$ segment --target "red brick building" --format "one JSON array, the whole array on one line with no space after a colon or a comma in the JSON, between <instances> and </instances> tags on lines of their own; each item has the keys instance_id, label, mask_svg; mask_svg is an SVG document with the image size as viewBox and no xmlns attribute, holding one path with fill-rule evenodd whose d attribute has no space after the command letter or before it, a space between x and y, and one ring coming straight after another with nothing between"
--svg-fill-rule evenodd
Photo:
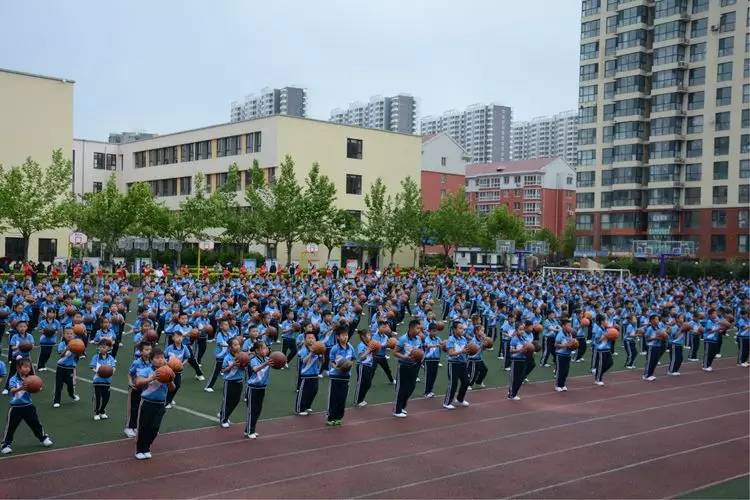
<instances>
[{"instance_id":1,"label":"red brick building","mask_svg":"<svg viewBox=\"0 0 750 500\"><path fill-rule=\"evenodd\" d=\"M422 136L422 159L421 182L422 205L424 210L431 211L437 210L443 197L447 194L455 192L465 184L465 167L468 157L462 147L446 134L441 133Z\"/></svg>"},{"instance_id":2,"label":"red brick building","mask_svg":"<svg viewBox=\"0 0 750 500\"><path fill-rule=\"evenodd\" d=\"M576 204L575 197L575 171L561 158L542 158L538 159L466 165L466 185L470 203L480 212L486 213L501 205L505 205L513 213L523 218L527 228L532 229L547 228L558 236L562 236L567 218L573 216Z\"/></svg>"}]
</instances>

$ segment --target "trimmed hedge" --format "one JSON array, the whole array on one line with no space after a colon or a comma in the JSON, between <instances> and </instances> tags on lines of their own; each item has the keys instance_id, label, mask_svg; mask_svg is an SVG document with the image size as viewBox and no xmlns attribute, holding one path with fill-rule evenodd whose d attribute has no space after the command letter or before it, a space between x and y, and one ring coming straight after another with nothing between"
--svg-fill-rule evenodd
<instances>
[{"instance_id":1,"label":"trimmed hedge","mask_svg":"<svg viewBox=\"0 0 750 500\"><path fill-rule=\"evenodd\" d=\"M686 259L668 259L666 265L666 274L671 277L682 277L689 278L712 277L723 279L750 279L750 265L746 262L732 260L719 262L718 261ZM614 269L621 268L630 270L634 274L642 274L654 276L659 276L659 262L655 260L628 258L621 258L612 260L602 259L601 263L608 269Z\"/></svg>"}]
</instances>

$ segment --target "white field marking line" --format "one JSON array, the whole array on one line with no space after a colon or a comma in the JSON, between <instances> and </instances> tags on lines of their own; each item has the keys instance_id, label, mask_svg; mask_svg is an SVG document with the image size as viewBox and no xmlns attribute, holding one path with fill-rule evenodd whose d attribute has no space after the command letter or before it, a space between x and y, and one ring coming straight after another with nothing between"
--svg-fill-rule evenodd
<instances>
[{"instance_id":1,"label":"white field marking line","mask_svg":"<svg viewBox=\"0 0 750 500\"><path fill-rule=\"evenodd\" d=\"M506 415L491 417L470 422L463 422L459 424L451 424L432 429L412 431L352 442L329 445L321 447L311 448L251 459L246 462L280 458L293 455L326 450L354 444L361 444L379 441L385 439L398 438L432 431L457 427L472 423L477 423L501 420L518 416L525 416L549 410L544 410L534 410ZM674 388L665 388L650 392L629 394L578 403L579 404L597 403L617 399L670 391L686 387L695 387L714 384L739 379L722 379ZM84 464L76 466L67 467L25 475L5 478L6 481L39 477L47 474L80 469L88 467L92 464ZM245 443L246 438L234 440L207 444L173 450L170 453L181 453L231 444ZM316 429L304 429L302 430L268 435L266 438L271 438L313 431ZM130 458L116 459L97 463L97 465L108 465L118 463L129 462ZM562 407L567 405L557 405Z\"/></svg>"},{"instance_id":2,"label":"white field marking line","mask_svg":"<svg viewBox=\"0 0 750 500\"><path fill-rule=\"evenodd\" d=\"M0 457L0 461L5 460L10 460L27 456L60 452L71 449L95 446L101 444L108 444L131 440L131 438L121 438L112 440L94 443L89 443L63 448L42 450L28 453L18 456L12 456ZM228 444L234 444L247 441L243 438L181 449L173 451L189 451ZM78 469L88 467L85 465L77 466L23 476L16 476L5 480L13 480L30 477L41 476L47 473ZM165 436L173 434L186 433L209 429L215 429L214 425L193 428L176 430L160 434ZM705 382L689 385L679 386L686 388L697 387L709 384L735 380L741 380L745 377L739 377ZM273 434L265 437L269 438L304 433L314 429L300 429L302 430ZM378 418L352 422L351 425L365 424L378 421L391 420L393 417L378 417ZM259 420L262 422L297 418L292 415L284 415ZM624 385L636 382L643 382L639 379L631 379L608 384L614 386ZM524 400L558 394L552 392L546 392L526 396ZM126 462L130 459L116 459L104 462L99 462L98 465ZM534 410L501 417L523 416L544 410ZM627 394L610 398L588 401L591 402L599 402L628 396ZM487 402L474 403L472 407L490 403L498 400L485 401ZM640 393L637 395L673 390L668 388L646 393ZM575 391L590 389L599 389L592 386L581 387ZM714 370L714 372L730 370L731 366ZM368 405L372 407L392 403L385 402ZM535 381L526 385L545 383L550 381ZM699 374L703 372L688 372L683 379L692 374ZM439 410L428 410L419 414L443 411ZM402 437L410 433L393 435L395 437ZM580 375L572 378L579 378L588 377L588 375ZM623 370L614 373L631 373ZM339 445L331 445L335 447Z\"/></svg>"},{"instance_id":3,"label":"white field marking line","mask_svg":"<svg viewBox=\"0 0 750 500\"><path fill-rule=\"evenodd\" d=\"M750 434L737 437L718 442L705 445L663 455L621 466L603 471L579 477L571 480L560 482L555 484L532 490L525 491L511 496L508 498L517 498L553 488L566 485L612 473L618 472L636 467L658 461L714 447L730 443L735 441L747 439ZM733 412L737 414L742 412ZM750 410L742 410L744 412Z\"/></svg>"},{"instance_id":4,"label":"white field marking line","mask_svg":"<svg viewBox=\"0 0 750 500\"><path fill-rule=\"evenodd\" d=\"M259 457L226 464L220 464L196 468L189 470L149 477L148 480L155 480L188 474L242 465L250 463L320 451L338 447L355 445L379 441L432 431L437 429L428 429L394 435L314 448L310 449L284 453L273 456ZM321 475L331 472L338 472L344 470L397 460L413 456L424 455L435 451L448 450L458 447L472 446L513 436L519 436L537 432L541 430L537 428L532 430L509 434L490 439L484 439L452 446L433 449L409 455L402 455L365 463L354 464L337 468L262 483L264 486ZM620 416L641 413L652 410L687 404L692 404L698 401L717 399L747 393L744 391L671 404L596 417L559 425L543 429L548 430L567 427ZM121 487L142 482L143 478L64 494L58 497L73 496L98 491L115 487ZM207 496L223 495L229 492L246 489L255 485L246 485L241 488L213 493ZM467 425L466 421L461 423L443 427L454 427ZM504 417L492 417L481 421L498 420Z\"/></svg>"},{"instance_id":5,"label":"white field marking line","mask_svg":"<svg viewBox=\"0 0 750 500\"><path fill-rule=\"evenodd\" d=\"M697 487L684 492L678 493L669 498L678 498L702 490L713 487L726 482L735 480L744 477L748 477L748 472L744 472L734 476L716 481L703 485Z\"/></svg>"},{"instance_id":6,"label":"white field marking line","mask_svg":"<svg viewBox=\"0 0 750 500\"><path fill-rule=\"evenodd\" d=\"M345 446L349 444L359 444L373 442L383 439L396 438L437 430L452 428L467 424L501 420L521 416L526 416L537 413L548 411L547 409L540 409L493 417L457 424L450 424L433 429L412 431L390 435L380 438L372 438L351 443L329 445L324 447L307 449L259 458L256 460L276 458L313 451L317 451ZM689 388L715 384L740 379L734 378L709 381L678 387L660 389L655 391L627 394L582 402L577 404L599 403L605 401L620 399L648 394L677 390L685 387ZM172 450L171 453L181 453L231 444L237 444L246 442L245 438L218 442ZM5 480L12 480L42 476L46 474L85 468L90 465L83 464L75 466L43 471L38 473L7 478ZM302 430L274 434L270 434L265 438L272 438L310 432L317 429L300 429ZM103 465L126 462L131 459L115 459L103 462L98 462L97 465ZM556 407L563 407L568 404L561 404ZM371 420L383 420L380 418ZM186 431L174 431L176 432L188 432ZM546 395L551 393L539 394ZM122 439L126 441L130 439Z\"/></svg>"},{"instance_id":7,"label":"white field marking line","mask_svg":"<svg viewBox=\"0 0 750 500\"><path fill-rule=\"evenodd\" d=\"M411 454L398 456L365 463L353 464L332 469L310 473L263 483L262 486L270 486L274 484L303 479L346 470L415 457L452 450L456 448L476 445L500 440L506 438L526 435L541 430L536 428L535 430L505 435L490 439L464 443L457 445L435 448ZM558 453L565 452L609 442L625 439L631 437L682 426L689 424L712 420L737 414L750 412L750 410L743 410L721 415L715 415L691 421L682 422L645 431L616 437L601 441L546 453L530 457L525 457L500 464L464 471L446 476L418 482L416 484L422 484L472 472L477 470L515 463ZM224 496L244 490L261 484L257 484L213 493L199 498L206 498L220 496ZM407 484L357 496L351 498L360 498L385 493L414 485L412 482ZM619 414L592 418L576 423L588 423L594 421L641 412L645 410L633 411ZM576 424L561 424L543 430L554 430ZM665 407L674 405L665 405ZM745 394L741 392L737 394Z\"/></svg>"},{"instance_id":8,"label":"white field marking line","mask_svg":"<svg viewBox=\"0 0 750 500\"><path fill-rule=\"evenodd\" d=\"M219 419L210 415L196 411L186 407L182 406L173 406L172 410L173 409L185 412L195 416L201 417L208 420L219 423ZM85 377L80 376L76 373L75 380L80 380L88 383L93 385L93 380ZM111 386L110 390L123 394L127 395L128 391L117 387ZM54 373L56 373L56 369L48 369Z\"/></svg>"}]
</instances>

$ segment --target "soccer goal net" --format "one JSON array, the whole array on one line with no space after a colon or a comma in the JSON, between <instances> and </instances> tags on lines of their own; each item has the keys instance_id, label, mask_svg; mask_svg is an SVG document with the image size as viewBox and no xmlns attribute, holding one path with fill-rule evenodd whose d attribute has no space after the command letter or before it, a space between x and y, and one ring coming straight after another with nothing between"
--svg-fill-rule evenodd
<instances>
[{"instance_id":1,"label":"soccer goal net","mask_svg":"<svg viewBox=\"0 0 750 500\"><path fill-rule=\"evenodd\" d=\"M616 276L621 280L626 277L630 277L631 273L628 269L607 269L603 268L597 269L570 267L554 267L546 266L542 268L542 277L546 279L550 275L562 273L579 274L581 273L586 274L595 274Z\"/></svg>"}]
</instances>

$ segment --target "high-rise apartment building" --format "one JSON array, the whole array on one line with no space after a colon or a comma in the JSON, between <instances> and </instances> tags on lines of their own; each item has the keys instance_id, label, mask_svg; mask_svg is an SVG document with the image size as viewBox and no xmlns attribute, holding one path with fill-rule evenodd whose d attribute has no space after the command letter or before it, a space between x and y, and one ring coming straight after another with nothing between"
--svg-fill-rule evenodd
<instances>
[{"instance_id":1,"label":"high-rise apartment building","mask_svg":"<svg viewBox=\"0 0 750 500\"><path fill-rule=\"evenodd\" d=\"M527 121L513 122L511 128L511 156L513 160L559 157L565 160L570 166L575 166L577 161L577 146L578 142L577 125L577 110L572 110L555 114L551 116L537 117Z\"/></svg>"},{"instance_id":2,"label":"high-rise apartment building","mask_svg":"<svg viewBox=\"0 0 750 500\"><path fill-rule=\"evenodd\" d=\"M230 121L234 122L276 115L285 115L303 117L307 117L307 93L305 88L295 87L270 88L266 87L261 90L259 94L246 95L244 102L235 101L231 103L230 114Z\"/></svg>"},{"instance_id":3,"label":"high-rise apartment building","mask_svg":"<svg viewBox=\"0 0 750 500\"><path fill-rule=\"evenodd\" d=\"M750 46L748 0L583 0L581 25L577 187L577 249L585 251L632 252L634 240L695 240L699 256L709 258L746 257L749 247L750 160Z\"/></svg>"},{"instance_id":4,"label":"high-rise apartment building","mask_svg":"<svg viewBox=\"0 0 750 500\"><path fill-rule=\"evenodd\" d=\"M463 111L451 110L440 116L426 116L421 121L421 131L422 135L444 132L454 139L467 151L471 163L489 163L497 161L506 161L510 159L510 135L512 112L510 107L493 104L474 104Z\"/></svg>"},{"instance_id":5,"label":"high-rise apartment building","mask_svg":"<svg viewBox=\"0 0 750 500\"><path fill-rule=\"evenodd\" d=\"M368 103L355 102L350 104L346 109L337 108L331 111L330 118L331 122L411 134L415 134L417 129L417 107L415 97L405 94L385 97L381 96L372 96Z\"/></svg>"}]
</instances>

